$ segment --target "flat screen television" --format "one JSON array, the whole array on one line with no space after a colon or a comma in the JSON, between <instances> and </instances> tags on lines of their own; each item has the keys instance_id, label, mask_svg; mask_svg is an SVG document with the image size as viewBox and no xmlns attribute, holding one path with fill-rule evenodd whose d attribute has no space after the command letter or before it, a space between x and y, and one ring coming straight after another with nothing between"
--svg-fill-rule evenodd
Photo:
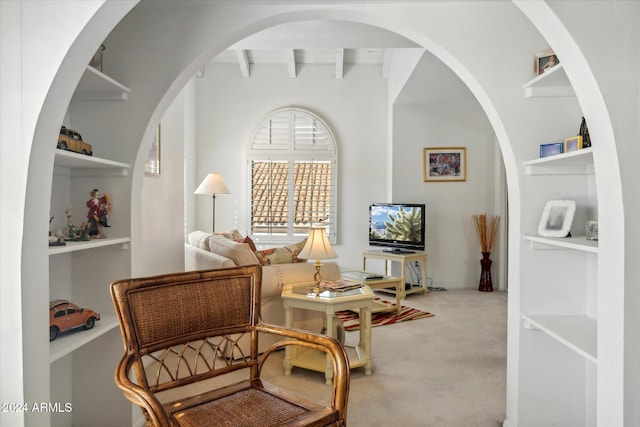
<instances>
[{"instance_id":1,"label":"flat screen television","mask_svg":"<svg viewBox=\"0 0 640 427\"><path fill-rule=\"evenodd\" d=\"M415 250L425 250L425 221L426 211L425 204L399 203L374 203L369 206L369 245L374 246L380 246L384 247L383 251L405 253Z\"/></svg>"}]
</instances>

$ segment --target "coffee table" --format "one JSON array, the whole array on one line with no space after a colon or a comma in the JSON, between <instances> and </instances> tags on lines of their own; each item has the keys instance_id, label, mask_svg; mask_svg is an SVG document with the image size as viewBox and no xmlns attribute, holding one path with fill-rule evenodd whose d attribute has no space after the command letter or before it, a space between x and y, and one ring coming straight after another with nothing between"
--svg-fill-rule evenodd
<instances>
[{"instance_id":1,"label":"coffee table","mask_svg":"<svg viewBox=\"0 0 640 427\"><path fill-rule=\"evenodd\" d=\"M372 302L374 294L370 287L365 285L359 288L344 292L321 291L317 296L312 290L313 284L285 286L282 292L282 296L285 313L285 323L287 327L292 327L293 319L293 312L294 308L319 311L324 313L325 330L330 337L334 335L334 319L336 311L358 309L361 321L358 343L357 345L345 345L349 359L349 368L365 367L365 375L371 375L372 371L371 342L371 320ZM296 346L287 346L285 349L284 368L285 375L290 375L294 366L321 372L325 372L325 378L326 384L332 384L333 368L330 358L320 351Z\"/></svg>"}]
</instances>

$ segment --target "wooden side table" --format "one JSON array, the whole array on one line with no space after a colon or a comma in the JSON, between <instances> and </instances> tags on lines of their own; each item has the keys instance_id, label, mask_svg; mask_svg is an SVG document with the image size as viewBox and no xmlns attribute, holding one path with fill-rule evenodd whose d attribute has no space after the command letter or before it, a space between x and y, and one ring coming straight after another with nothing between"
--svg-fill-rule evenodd
<instances>
[{"instance_id":1,"label":"wooden side table","mask_svg":"<svg viewBox=\"0 0 640 427\"><path fill-rule=\"evenodd\" d=\"M367 259L380 259L385 261L384 275L387 275L388 269L388 262L396 262L400 263L401 271L401 279L403 284L406 284L405 273L406 266L414 262L420 263L422 276L422 286L406 290L404 286L401 287L401 295L400 300L405 299L406 295L419 292L426 294L427 292L427 253L423 251L418 251L411 253L401 253L385 252L380 250L378 251L364 251L362 255L363 259L362 270L367 272L366 265ZM393 290L384 289L380 289L381 291L395 293Z\"/></svg>"},{"instance_id":2,"label":"wooden side table","mask_svg":"<svg viewBox=\"0 0 640 427\"><path fill-rule=\"evenodd\" d=\"M323 291L317 296L311 290L313 284L286 286L281 294L285 311L285 322L287 327L293 327L293 308L312 310L323 312L325 317L325 329L328 335L333 336L334 326L334 316L337 311L358 309L361 322L359 334L359 341L357 345L345 345L349 359L350 368L365 366L365 375L371 375L372 371L371 342L371 318L373 291L365 285L357 289L345 292L335 292ZM331 384L333 376L333 367L329 358L321 351L294 346L287 346L285 350L284 367L285 375L291 375L292 367L300 367L325 373L326 384Z\"/></svg>"},{"instance_id":3,"label":"wooden side table","mask_svg":"<svg viewBox=\"0 0 640 427\"><path fill-rule=\"evenodd\" d=\"M379 278L366 278L371 276L373 273L354 271L356 272L348 271L342 274L343 280L352 281L368 285L372 290L389 291L396 294L396 305L395 310L398 315L401 311L401 302L402 290L404 290L404 282L402 278L389 276L380 275ZM374 302L372 310L373 313L385 311L393 311L393 308L387 308L387 306ZM395 292L388 288L393 288L395 288Z\"/></svg>"}]
</instances>

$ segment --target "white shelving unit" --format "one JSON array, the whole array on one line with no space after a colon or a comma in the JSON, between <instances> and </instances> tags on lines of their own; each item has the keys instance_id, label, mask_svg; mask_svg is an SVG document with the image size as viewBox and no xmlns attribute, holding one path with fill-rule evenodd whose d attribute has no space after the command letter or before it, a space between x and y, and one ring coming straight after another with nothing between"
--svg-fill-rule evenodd
<instances>
[{"instance_id":1,"label":"white shelving unit","mask_svg":"<svg viewBox=\"0 0 640 427\"><path fill-rule=\"evenodd\" d=\"M530 234L523 234L526 268L532 279L523 281L521 296L520 359L521 363L520 398L524 403L518 425L574 425L595 426L595 409L597 402L598 339L597 300L597 286L598 242L587 239L573 228L572 237L551 238ZM596 177L592 147L576 151L524 161L523 166L525 175L543 190L548 189L555 194L568 194L582 201L582 209L597 210L597 197L593 192ZM567 97L575 95L561 63L523 85L526 97ZM527 209L526 202L522 206Z\"/></svg>"},{"instance_id":2,"label":"white shelving unit","mask_svg":"<svg viewBox=\"0 0 640 427\"><path fill-rule=\"evenodd\" d=\"M567 77L562 64L559 64L549 69L542 74L530 81L524 85L525 97L571 97L576 95Z\"/></svg>"},{"instance_id":3,"label":"white shelving unit","mask_svg":"<svg viewBox=\"0 0 640 427\"><path fill-rule=\"evenodd\" d=\"M93 67L88 65L78 85L74 94L74 100L81 101L122 101L127 100L130 89L112 78Z\"/></svg>"},{"instance_id":4,"label":"white shelving unit","mask_svg":"<svg viewBox=\"0 0 640 427\"><path fill-rule=\"evenodd\" d=\"M89 330L77 329L61 333L49 346L48 362L51 378L51 400L73 403L73 414L51 414L51 424L58 426L87 425L126 425L129 419L130 406L112 380L115 365L122 351L119 345L118 323L109 296L109 282L130 273L131 265L129 246L131 239L129 235L129 204L126 199L130 198L130 164L119 161L56 149L51 202L51 214L58 217L68 207L72 207L73 223L79 225L83 220L86 199L91 188L107 189L110 194L115 193L118 204L114 206L117 219L111 228L104 228L108 238L83 241L65 242L64 246L49 246L49 299L66 298L80 306L95 309L102 318ZM69 117L71 128L88 129L95 135L103 136L109 129L103 129L102 121L92 119L92 113L99 114L103 104L95 101L125 101L128 97L130 89L94 68L88 66L72 98ZM98 415L88 401L99 401L107 410ZM93 382L90 388L85 387L89 377Z\"/></svg>"},{"instance_id":5,"label":"white shelving unit","mask_svg":"<svg viewBox=\"0 0 640 427\"><path fill-rule=\"evenodd\" d=\"M597 321L591 317L576 315L523 315L524 327L528 329L536 329L540 330L567 347L573 350L591 362L597 363Z\"/></svg>"}]
</instances>

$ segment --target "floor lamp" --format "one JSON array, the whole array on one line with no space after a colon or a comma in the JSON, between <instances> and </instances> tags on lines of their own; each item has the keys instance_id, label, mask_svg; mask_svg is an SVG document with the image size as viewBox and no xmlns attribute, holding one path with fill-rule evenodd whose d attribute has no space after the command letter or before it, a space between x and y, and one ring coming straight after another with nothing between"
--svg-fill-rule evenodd
<instances>
[{"instance_id":1,"label":"floor lamp","mask_svg":"<svg viewBox=\"0 0 640 427\"><path fill-rule=\"evenodd\" d=\"M319 295L320 289L320 283L322 279L321 272L321 265L320 260L337 258L338 256L330 244L325 227L312 226L309 230L309 234L305 245L298 255L298 258L307 259L315 259L314 287L313 292Z\"/></svg>"},{"instance_id":2,"label":"floor lamp","mask_svg":"<svg viewBox=\"0 0 640 427\"><path fill-rule=\"evenodd\" d=\"M216 194L230 194L230 192L226 186L223 179L220 175L215 173L212 173L207 175L200 185L197 188L193 194L206 195L212 195L213 204L212 217L212 232L215 232L215 204Z\"/></svg>"}]
</instances>

